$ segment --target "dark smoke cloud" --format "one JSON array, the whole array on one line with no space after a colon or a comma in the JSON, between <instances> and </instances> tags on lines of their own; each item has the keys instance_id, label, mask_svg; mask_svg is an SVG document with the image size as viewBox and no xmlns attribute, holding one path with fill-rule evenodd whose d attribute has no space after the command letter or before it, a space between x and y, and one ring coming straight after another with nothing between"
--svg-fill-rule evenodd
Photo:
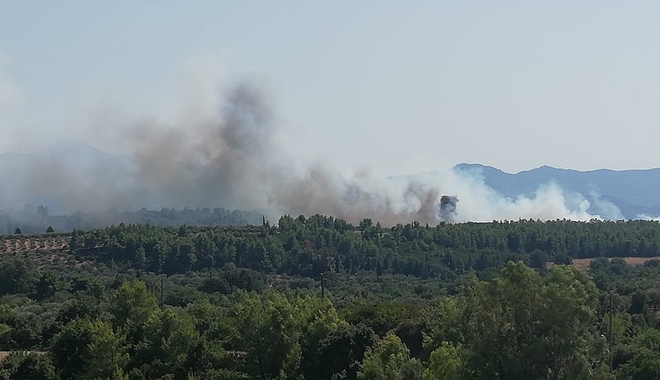
<instances>
[{"instance_id":1,"label":"dark smoke cloud","mask_svg":"<svg viewBox=\"0 0 660 380\"><path fill-rule=\"evenodd\" d=\"M438 191L409 183L397 200L392 194L369 190L357 180L343 178L319 164L312 165L302 174L296 174L294 162L275 143L275 129L271 111L256 89L245 83L234 88L227 96L217 119L202 124L188 124L174 129L147 122L136 124L128 136L135 149L137 176L148 188L138 192L146 194L154 192L162 202L179 203L184 198L190 204L267 210L271 215L288 214L326 214L355 221L368 217L391 223L409 221L436 222L438 218Z\"/></svg>"}]
</instances>

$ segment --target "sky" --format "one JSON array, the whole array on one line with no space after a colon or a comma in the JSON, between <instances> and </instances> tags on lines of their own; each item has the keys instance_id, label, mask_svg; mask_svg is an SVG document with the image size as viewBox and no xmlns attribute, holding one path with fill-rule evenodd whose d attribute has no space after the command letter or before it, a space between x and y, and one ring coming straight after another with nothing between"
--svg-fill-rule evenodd
<instances>
[{"instance_id":1,"label":"sky","mask_svg":"<svg viewBox=\"0 0 660 380\"><path fill-rule=\"evenodd\" d=\"M274 116L278 145L296 162L321 162L338 170L386 175L408 174L442 169L461 162L480 163L515 172L545 165L582 170L648 168L660 166L660 112L660 4L656 1L326 1L45 1L0 0L0 136L0 151L31 152L60 139L77 139L109 152L125 153L126 145L116 130L148 118L158 125L183 125L215 111L223 90L239 82L250 82L260 89Z\"/></svg>"}]
</instances>

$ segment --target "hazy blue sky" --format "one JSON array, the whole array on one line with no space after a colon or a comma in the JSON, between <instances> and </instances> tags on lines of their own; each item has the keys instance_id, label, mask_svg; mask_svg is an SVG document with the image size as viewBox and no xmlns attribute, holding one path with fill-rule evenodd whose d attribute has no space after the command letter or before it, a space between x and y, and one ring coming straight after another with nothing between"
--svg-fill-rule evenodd
<instances>
[{"instance_id":1,"label":"hazy blue sky","mask_svg":"<svg viewBox=\"0 0 660 380\"><path fill-rule=\"evenodd\" d=\"M55 139L77 137L91 142L91 123L104 129L145 116L163 121L203 113L215 106L213 95L216 86L248 79L261 85L275 113L282 147L302 162L318 160L343 169L369 169L381 175L432 170L461 162L479 162L514 172L544 165L581 169L608 168L618 169L660 167L660 1L325 1L49 1L1 0L0 13L0 150L30 150ZM96 129L96 147L120 152L123 146L106 131Z\"/></svg>"}]
</instances>

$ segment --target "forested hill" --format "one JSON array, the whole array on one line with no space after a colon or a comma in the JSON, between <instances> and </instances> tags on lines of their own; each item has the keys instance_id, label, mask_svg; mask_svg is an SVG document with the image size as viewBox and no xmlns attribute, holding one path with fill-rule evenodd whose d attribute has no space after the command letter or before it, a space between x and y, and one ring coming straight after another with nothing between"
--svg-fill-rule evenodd
<instances>
[{"instance_id":1,"label":"forested hill","mask_svg":"<svg viewBox=\"0 0 660 380\"><path fill-rule=\"evenodd\" d=\"M610 222L534 221L422 225L416 223L384 228L366 218L356 226L335 218L317 215L309 217L282 217L275 226L264 224L240 227L180 226L176 227L130 224L66 233L0 235L0 351L12 351L4 360L0 354L0 379L86 380L99 379L124 380L285 380L418 380L457 379L461 380L550 379L626 380L660 379L660 223L647 221ZM586 271L569 264L580 258L593 258ZM643 265L627 265L623 257L636 256Z\"/></svg>"},{"instance_id":2,"label":"forested hill","mask_svg":"<svg viewBox=\"0 0 660 380\"><path fill-rule=\"evenodd\" d=\"M134 268L171 274L222 266L228 263L260 272L308 276L316 279L324 271L355 273L364 270L433 278L452 279L466 270L487 271L487 277L495 273L508 261L523 261L536 268L542 268L550 261L561 264L570 263L573 258L616 257L654 257L660 255L660 223L648 221L609 222L598 221L584 222L562 221L539 222L531 221L453 224L442 224L436 227L423 226L416 223L385 228L366 219L356 227L340 219L316 215L309 218L281 217L277 227L225 228L190 227L165 228L139 225L131 226L122 225L84 232L74 230L70 246L74 252L101 261L128 262Z\"/></svg>"},{"instance_id":3,"label":"forested hill","mask_svg":"<svg viewBox=\"0 0 660 380\"><path fill-rule=\"evenodd\" d=\"M623 216L628 219L638 218L642 214L653 216L660 215L660 169L634 170L627 170L617 171L605 169L589 171L581 171L555 168L546 166L513 174L505 172L496 168L479 164L460 164L454 167L457 171L481 175L487 185L507 197L515 198L521 194L533 195L540 185L546 184L552 181L561 186L564 191L580 193L593 201L596 194L606 200L613 203L620 209ZM591 202L594 209L598 208L597 202Z\"/></svg>"}]
</instances>

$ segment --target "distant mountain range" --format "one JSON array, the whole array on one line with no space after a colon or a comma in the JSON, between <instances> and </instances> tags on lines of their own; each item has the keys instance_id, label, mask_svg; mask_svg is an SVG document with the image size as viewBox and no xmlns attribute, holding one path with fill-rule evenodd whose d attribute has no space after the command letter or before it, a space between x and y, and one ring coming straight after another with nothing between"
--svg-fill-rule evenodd
<instances>
[{"instance_id":1,"label":"distant mountain range","mask_svg":"<svg viewBox=\"0 0 660 380\"><path fill-rule=\"evenodd\" d=\"M506 197L515 198L520 195L532 196L541 185L553 182L560 186L565 192L574 192L582 194L591 201L595 198L616 205L625 219L631 219L638 218L643 215L652 216L660 215L660 168L643 170L627 170L617 171L606 169L602 169L590 171L581 171L566 169L561 169L545 166L513 174L507 173L496 168L479 164L458 164L454 169L459 172L467 172L481 175L487 185ZM592 202L592 206L598 212L598 202Z\"/></svg>"}]
</instances>

